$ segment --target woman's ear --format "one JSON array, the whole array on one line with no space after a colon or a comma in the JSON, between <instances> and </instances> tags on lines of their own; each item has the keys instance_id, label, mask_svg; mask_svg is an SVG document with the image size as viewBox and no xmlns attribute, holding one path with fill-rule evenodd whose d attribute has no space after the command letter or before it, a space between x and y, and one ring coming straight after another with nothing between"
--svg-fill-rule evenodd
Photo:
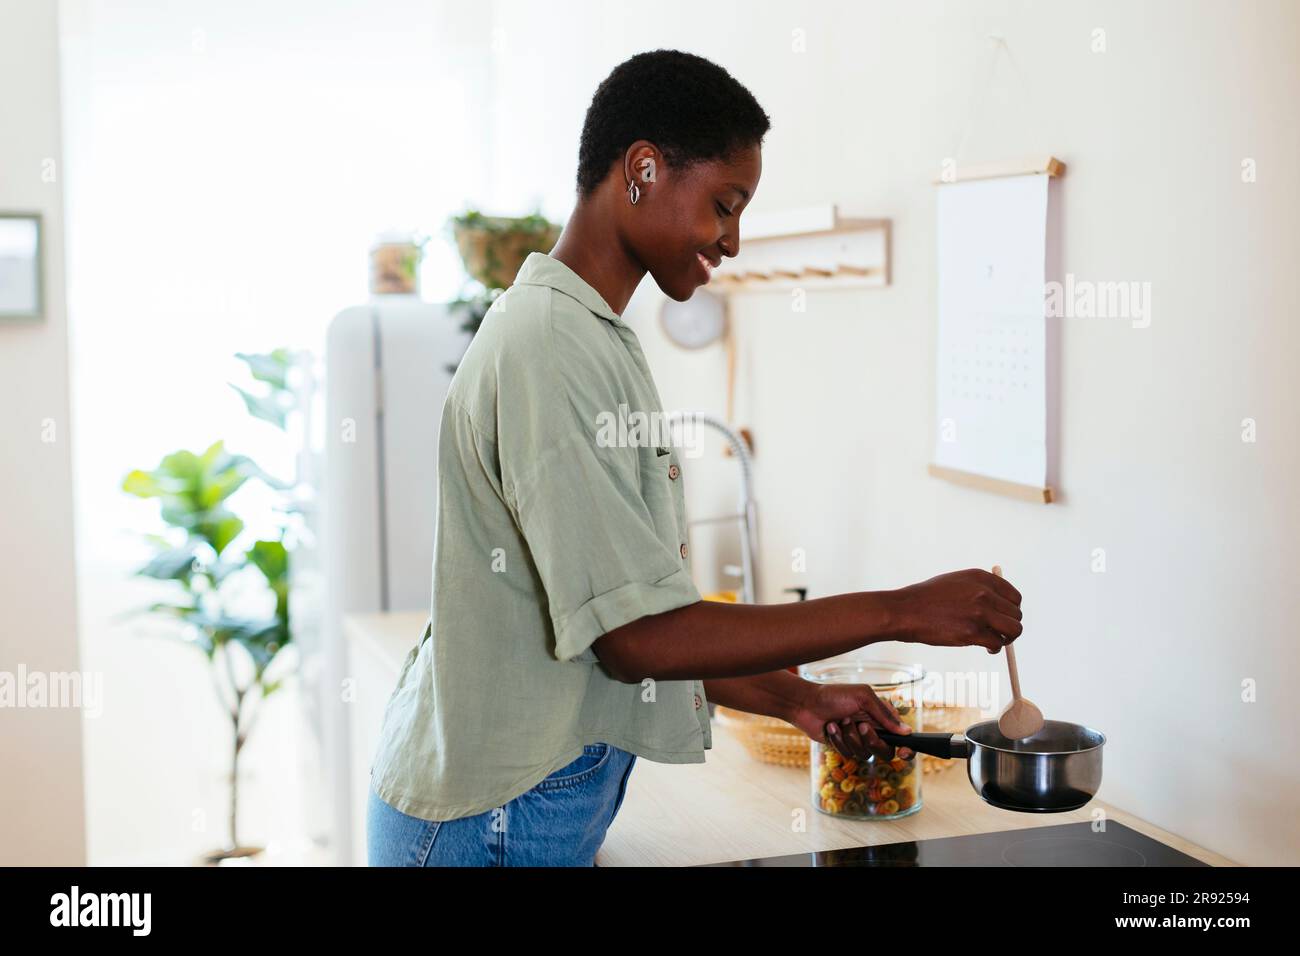
<instances>
[{"instance_id":1,"label":"woman's ear","mask_svg":"<svg viewBox=\"0 0 1300 956\"><path fill-rule=\"evenodd\" d=\"M647 141L641 140L633 144L629 149L625 160L627 164L625 171L631 182L648 183L657 181L657 175L660 159L659 153L655 146Z\"/></svg>"}]
</instances>

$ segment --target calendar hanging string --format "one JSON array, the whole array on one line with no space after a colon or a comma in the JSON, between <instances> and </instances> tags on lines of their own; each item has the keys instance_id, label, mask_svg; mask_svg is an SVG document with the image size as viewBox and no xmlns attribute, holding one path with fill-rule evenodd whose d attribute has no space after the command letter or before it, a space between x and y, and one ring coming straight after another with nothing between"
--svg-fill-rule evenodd
<instances>
[{"instance_id":1,"label":"calendar hanging string","mask_svg":"<svg viewBox=\"0 0 1300 956\"><path fill-rule=\"evenodd\" d=\"M967 121L956 147L951 155L954 162L959 162L977 118L985 103L997 72L997 67L1000 59L1004 54L1016 78L1022 98L1026 107L1026 115L1032 115L1036 120L1030 124L1035 128L1041 128L1033 99L1023 74L1004 37L997 33L990 33L987 38L992 42L992 50L986 55L987 67L982 80L972 93L970 105L967 112Z\"/></svg>"}]
</instances>

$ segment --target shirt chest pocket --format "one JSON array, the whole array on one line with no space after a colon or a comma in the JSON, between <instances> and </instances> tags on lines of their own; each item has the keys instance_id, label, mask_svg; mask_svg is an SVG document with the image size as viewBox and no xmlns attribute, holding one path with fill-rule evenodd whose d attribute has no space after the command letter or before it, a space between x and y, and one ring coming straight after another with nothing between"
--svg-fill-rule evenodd
<instances>
[{"instance_id":1,"label":"shirt chest pocket","mask_svg":"<svg viewBox=\"0 0 1300 956\"><path fill-rule=\"evenodd\" d=\"M642 495L660 537L674 548L678 547L678 538L684 539L685 528L684 515L684 500L681 481L681 468L677 461L677 455L669 448L651 446L640 449L639 462Z\"/></svg>"}]
</instances>

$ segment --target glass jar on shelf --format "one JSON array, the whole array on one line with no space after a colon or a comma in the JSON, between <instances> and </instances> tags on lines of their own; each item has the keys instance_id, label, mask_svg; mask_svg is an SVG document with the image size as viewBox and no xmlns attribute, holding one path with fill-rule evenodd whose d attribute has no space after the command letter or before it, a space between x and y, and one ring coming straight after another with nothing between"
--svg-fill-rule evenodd
<instances>
[{"instance_id":1,"label":"glass jar on shelf","mask_svg":"<svg viewBox=\"0 0 1300 956\"><path fill-rule=\"evenodd\" d=\"M886 762L874 756L861 760L844 757L832 746L811 739L811 797L814 806L823 813L853 819L892 820L913 814L921 809L921 755L904 748L896 748L895 757ZM922 685L924 670L918 666L871 660L839 661L803 665L800 676L819 683L853 683L870 685L879 698L893 705L902 719L915 733L922 730Z\"/></svg>"}]
</instances>

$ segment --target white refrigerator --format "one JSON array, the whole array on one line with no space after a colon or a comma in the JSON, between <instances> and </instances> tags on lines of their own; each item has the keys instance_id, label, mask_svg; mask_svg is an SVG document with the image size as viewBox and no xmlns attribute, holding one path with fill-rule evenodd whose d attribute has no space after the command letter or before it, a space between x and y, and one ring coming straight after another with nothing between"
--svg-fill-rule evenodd
<instances>
[{"instance_id":1,"label":"white refrigerator","mask_svg":"<svg viewBox=\"0 0 1300 956\"><path fill-rule=\"evenodd\" d=\"M332 832L340 865L364 865L363 807L356 806L367 791L371 753L352 753L349 730L353 707L381 708L392 687L357 686L342 629L343 615L360 612L429 610L431 600L432 560L437 498L436 450L442 408L454 367L470 343L459 312L409 296L383 296L368 304L345 309L331 321L326 341L324 466L320 517L320 562L324 588L319 632L315 645L304 648L303 672L321 741L322 776L327 781ZM411 634L412 647L419 641L420 629Z\"/></svg>"}]
</instances>

